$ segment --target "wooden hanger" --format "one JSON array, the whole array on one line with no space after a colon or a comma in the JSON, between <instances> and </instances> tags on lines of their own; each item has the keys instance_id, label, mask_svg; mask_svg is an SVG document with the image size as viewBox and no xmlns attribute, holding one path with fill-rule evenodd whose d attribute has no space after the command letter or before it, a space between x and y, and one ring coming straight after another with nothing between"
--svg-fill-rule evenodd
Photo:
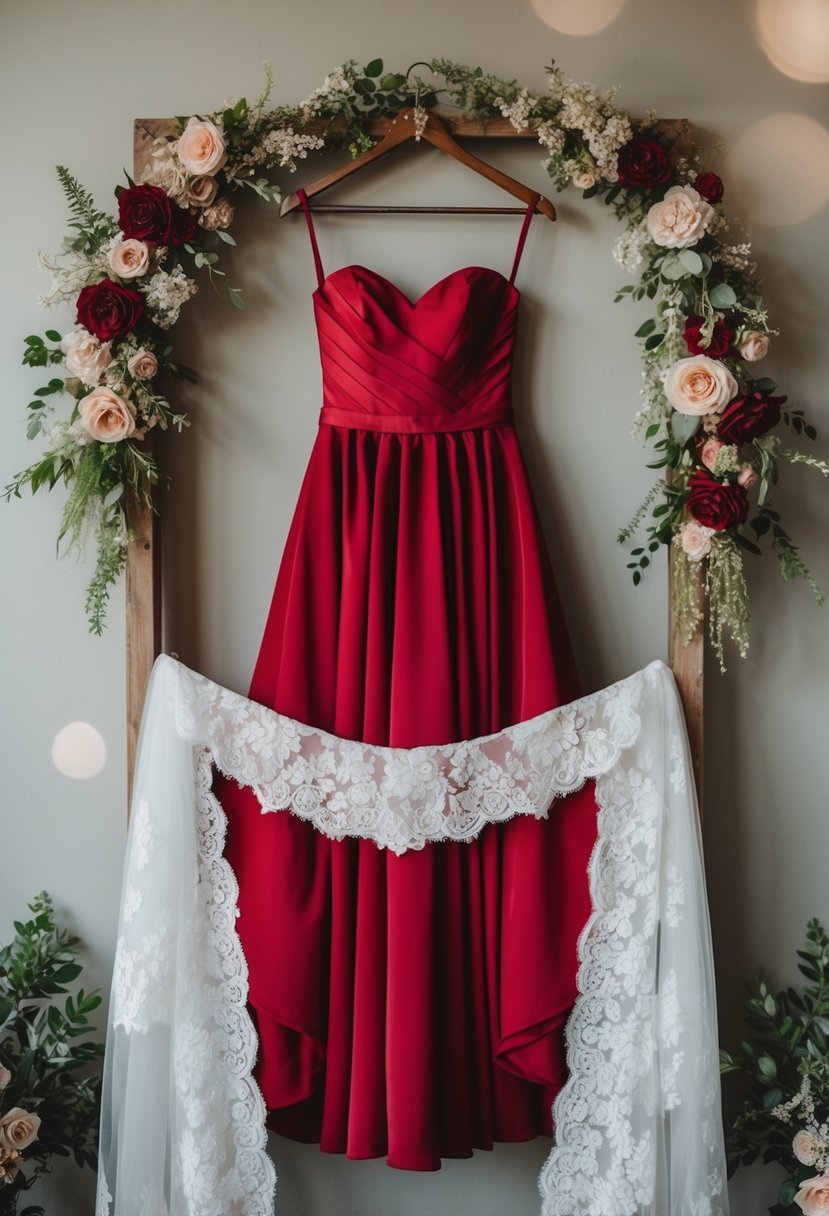
<instances>
[{"instance_id":1,"label":"wooden hanger","mask_svg":"<svg viewBox=\"0 0 829 1216\"><path fill-rule=\"evenodd\" d=\"M554 222L556 214L553 204L535 191L469 152L454 139L438 116L428 110L425 125L421 124L420 137L527 204L535 198L535 210ZM386 136L371 148L327 175L305 186L305 194L309 199L321 193L404 143L417 138L414 110L409 109L402 112L394 119ZM446 213L516 213L523 209L518 208L473 206L469 207L324 204L313 210L383 213L391 212ZM287 215L301 205L297 192L283 198L279 216Z\"/></svg>"}]
</instances>

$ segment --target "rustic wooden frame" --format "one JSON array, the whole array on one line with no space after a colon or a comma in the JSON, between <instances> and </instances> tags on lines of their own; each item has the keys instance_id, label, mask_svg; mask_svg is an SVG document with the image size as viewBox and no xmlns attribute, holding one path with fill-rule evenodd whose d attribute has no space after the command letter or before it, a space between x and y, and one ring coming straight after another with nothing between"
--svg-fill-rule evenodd
<instances>
[{"instance_id":1,"label":"rustic wooden frame","mask_svg":"<svg viewBox=\"0 0 829 1216\"><path fill-rule=\"evenodd\" d=\"M127 742L128 786L131 791L138 735L145 694L152 664L162 648L162 597L160 551L160 525L158 516L143 504L132 502L128 509L128 521L135 538L128 547L126 576ZM703 756L703 680L704 636L702 626L688 644L678 643L669 624L670 662L683 702L698 790L701 799ZM507 119L480 120L441 116L452 135L470 138L535 139L532 131L516 132ZM134 125L134 178L138 181L148 161L148 152L153 139L174 134L177 128L173 119L136 119ZM370 132L379 136L388 132L391 120L372 120Z\"/></svg>"}]
</instances>

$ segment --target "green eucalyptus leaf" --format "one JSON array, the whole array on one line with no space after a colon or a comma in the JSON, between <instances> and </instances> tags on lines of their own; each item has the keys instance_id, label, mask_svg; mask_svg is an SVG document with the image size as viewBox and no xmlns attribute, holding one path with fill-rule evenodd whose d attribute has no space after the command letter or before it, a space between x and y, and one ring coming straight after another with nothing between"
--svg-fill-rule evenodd
<instances>
[{"instance_id":1,"label":"green eucalyptus leaf","mask_svg":"<svg viewBox=\"0 0 829 1216\"><path fill-rule=\"evenodd\" d=\"M731 286L727 284L721 283L712 287L709 292L709 299L712 306L718 309L727 309L731 308L736 304L737 300L736 294Z\"/></svg>"},{"instance_id":2,"label":"green eucalyptus leaf","mask_svg":"<svg viewBox=\"0 0 829 1216\"><path fill-rule=\"evenodd\" d=\"M687 268L682 262L676 254L669 254L663 261L660 270L663 279L670 281L676 281L686 276L689 272Z\"/></svg>"},{"instance_id":3,"label":"green eucalyptus leaf","mask_svg":"<svg viewBox=\"0 0 829 1216\"><path fill-rule=\"evenodd\" d=\"M701 420L699 416L687 415L675 410L672 414L670 420L671 435L679 444L684 445L697 433Z\"/></svg>"},{"instance_id":4,"label":"green eucalyptus leaf","mask_svg":"<svg viewBox=\"0 0 829 1216\"><path fill-rule=\"evenodd\" d=\"M691 274L699 275L703 272L704 264L701 255L692 249L686 248L679 251L677 258Z\"/></svg>"},{"instance_id":5,"label":"green eucalyptus leaf","mask_svg":"<svg viewBox=\"0 0 829 1216\"><path fill-rule=\"evenodd\" d=\"M380 76L383 70L383 59L378 58L371 61L364 69L365 75L369 77L376 77Z\"/></svg>"},{"instance_id":6,"label":"green eucalyptus leaf","mask_svg":"<svg viewBox=\"0 0 829 1216\"><path fill-rule=\"evenodd\" d=\"M639 327L635 333L636 337L644 338L651 334L655 328L656 322L654 318L649 318Z\"/></svg>"}]
</instances>

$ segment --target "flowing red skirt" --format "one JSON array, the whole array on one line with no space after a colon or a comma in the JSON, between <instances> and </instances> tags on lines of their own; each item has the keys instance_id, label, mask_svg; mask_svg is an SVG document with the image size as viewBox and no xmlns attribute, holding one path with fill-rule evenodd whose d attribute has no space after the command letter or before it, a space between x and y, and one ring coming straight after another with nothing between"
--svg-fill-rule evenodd
<instances>
[{"instance_id":1,"label":"flowing red skirt","mask_svg":"<svg viewBox=\"0 0 829 1216\"><path fill-rule=\"evenodd\" d=\"M398 857L366 841L333 842L289 813L261 813L252 793L222 780L216 787L228 815L227 856L240 882L238 929L250 969L250 1005L261 1042L256 1074L276 1132L355 1158L387 1156L389 1165L414 1170L438 1169L442 1157L469 1157L474 1149L551 1132L551 1102L566 1076L562 1030L575 997L577 938L590 912L586 873L596 834L596 810L591 787L555 804L546 821L523 816L487 828L471 843L436 843ZM252 698L292 717L349 738L397 746L444 743L495 731L579 696L574 664L516 433L511 427L433 434L396 435L322 425L319 430L284 553L250 692Z\"/></svg>"}]
</instances>

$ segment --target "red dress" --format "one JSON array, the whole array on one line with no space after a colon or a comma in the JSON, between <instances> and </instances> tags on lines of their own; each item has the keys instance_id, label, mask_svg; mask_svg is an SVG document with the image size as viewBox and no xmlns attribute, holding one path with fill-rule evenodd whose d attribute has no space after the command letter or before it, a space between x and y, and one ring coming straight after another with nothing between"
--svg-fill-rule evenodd
<instances>
[{"instance_id":1,"label":"red dress","mask_svg":"<svg viewBox=\"0 0 829 1216\"><path fill-rule=\"evenodd\" d=\"M443 743L492 732L578 697L577 676L512 416L509 381L520 295L513 282L533 208L527 209L511 276L478 265L454 270L413 302L388 280L364 266L350 265L324 276L304 195L319 285L313 296L324 373L321 422L288 537L249 696L299 720L356 740L400 746ZM217 787L229 821L226 853L240 883L238 928L250 971L250 1005L261 1043L257 1074L275 1131L356 1158L387 1156L389 1165L412 1170L437 1170L441 1159L551 1132L551 1102L564 1080L563 1027L575 997L576 942L590 911L586 872L596 833L596 810L591 787L557 803L547 821L521 817L487 828L471 843L442 842L397 856L363 840L331 841L289 813L262 814L251 792L223 782Z\"/></svg>"}]
</instances>

